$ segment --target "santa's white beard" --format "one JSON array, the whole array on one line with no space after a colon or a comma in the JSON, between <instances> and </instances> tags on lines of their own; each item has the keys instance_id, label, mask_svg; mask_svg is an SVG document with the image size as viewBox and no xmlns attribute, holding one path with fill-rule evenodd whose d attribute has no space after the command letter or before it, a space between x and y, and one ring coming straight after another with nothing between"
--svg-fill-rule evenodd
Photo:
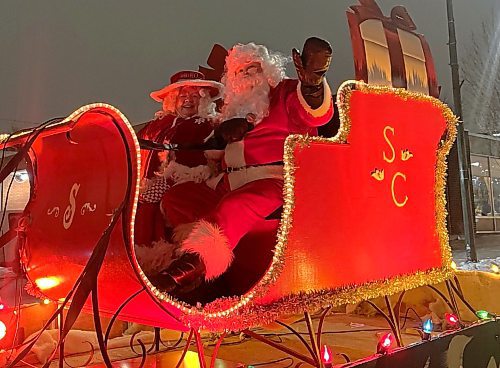
<instances>
[{"instance_id":1,"label":"santa's white beard","mask_svg":"<svg viewBox=\"0 0 500 368\"><path fill-rule=\"evenodd\" d=\"M269 114L269 98L270 86L263 74L259 74L251 77L232 78L226 82L226 91L224 99L225 104L222 109L223 120L227 120L236 117L246 117L248 113L256 115L256 124Z\"/></svg>"}]
</instances>

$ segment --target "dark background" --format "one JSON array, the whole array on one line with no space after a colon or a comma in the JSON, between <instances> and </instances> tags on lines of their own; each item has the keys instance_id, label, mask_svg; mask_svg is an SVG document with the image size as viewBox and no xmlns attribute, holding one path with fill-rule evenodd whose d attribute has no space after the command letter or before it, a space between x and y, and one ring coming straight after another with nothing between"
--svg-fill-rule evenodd
<instances>
[{"instance_id":1,"label":"dark background","mask_svg":"<svg viewBox=\"0 0 500 368\"><path fill-rule=\"evenodd\" d=\"M213 44L219 42L227 48L238 42L257 42L288 55L292 47L300 47L307 36L316 35L327 39L334 45L335 57L328 79L335 90L341 82L354 77L352 51L345 10L357 0L305 1L271 0L234 1L228 0L194 1L110 1L96 0L76 1L58 0L36 1L14 1L0 0L0 133L35 125L51 117L67 115L84 104L95 102L107 102L119 108L134 124L149 120L160 106L148 97L150 92L167 84L171 74L180 69L197 69L198 64L204 64ZM378 0L380 6L387 15L393 6L398 4L406 6L420 32L426 35L434 55L439 82L443 86L442 97L451 104L450 76L447 40L446 0ZM472 41L471 32L481 32L481 23L500 9L499 0L454 0L459 52L463 56ZM294 76L294 70L290 70L289 75Z\"/></svg>"}]
</instances>

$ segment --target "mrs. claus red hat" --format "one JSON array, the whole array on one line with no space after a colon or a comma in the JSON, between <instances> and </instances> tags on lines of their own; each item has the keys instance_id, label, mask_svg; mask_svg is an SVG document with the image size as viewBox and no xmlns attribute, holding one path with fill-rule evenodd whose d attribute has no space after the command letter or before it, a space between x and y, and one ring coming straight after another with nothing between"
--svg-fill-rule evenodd
<instances>
[{"instance_id":1,"label":"mrs. claus red hat","mask_svg":"<svg viewBox=\"0 0 500 368\"><path fill-rule=\"evenodd\" d=\"M155 101L161 102L171 93L177 92L180 87L187 86L192 86L207 89L214 100L222 96L223 85L217 82L205 79L203 73L196 71L180 71L171 76L170 80L170 84L160 90L152 92L150 95Z\"/></svg>"}]
</instances>

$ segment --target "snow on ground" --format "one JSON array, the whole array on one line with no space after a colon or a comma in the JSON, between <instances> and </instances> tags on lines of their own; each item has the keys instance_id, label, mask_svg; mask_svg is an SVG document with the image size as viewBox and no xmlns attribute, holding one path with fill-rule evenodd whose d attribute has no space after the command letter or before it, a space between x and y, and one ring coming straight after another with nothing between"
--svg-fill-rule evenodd
<instances>
[{"instance_id":1,"label":"snow on ground","mask_svg":"<svg viewBox=\"0 0 500 368\"><path fill-rule=\"evenodd\" d=\"M495 266L500 267L500 255L499 257L493 258L482 259L477 262L470 262L464 261L460 262L457 264L457 268L461 270L466 270L470 271L475 270L482 271L493 272L492 267L492 265L497 265ZM498 273L498 267L497 269L496 273L497 271Z\"/></svg>"}]
</instances>

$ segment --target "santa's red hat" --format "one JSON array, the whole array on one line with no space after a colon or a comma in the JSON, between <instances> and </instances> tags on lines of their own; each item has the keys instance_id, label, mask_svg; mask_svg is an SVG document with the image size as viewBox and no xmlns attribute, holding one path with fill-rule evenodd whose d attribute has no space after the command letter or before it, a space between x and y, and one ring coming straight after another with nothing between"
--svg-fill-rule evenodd
<instances>
[{"instance_id":1,"label":"santa's red hat","mask_svg":"<svg viewBox=\"0 0 500 368\"><path fill-rule=\"evenodd\" d=\"M170 80L170 84L160 90L152 92L150 95L155 101L161 102L168 96L173 93L177 93L180 88L184 86L190 86L203 88L208 90L212 99L217 99L221 97L222 93L223 85L217 82L205 79L203 73L196 71L180 71L171 76Z\"/></svg>"}]
</instances>

